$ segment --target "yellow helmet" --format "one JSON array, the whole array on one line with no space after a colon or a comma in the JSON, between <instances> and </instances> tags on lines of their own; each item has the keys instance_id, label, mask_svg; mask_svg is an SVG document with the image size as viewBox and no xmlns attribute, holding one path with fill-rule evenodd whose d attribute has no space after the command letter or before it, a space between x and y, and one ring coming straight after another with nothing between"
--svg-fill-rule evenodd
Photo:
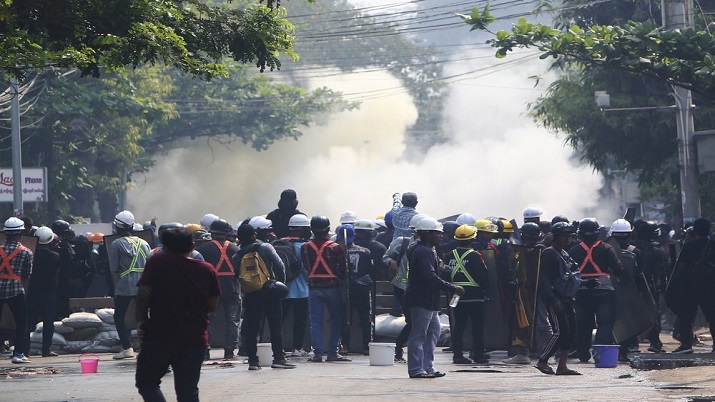
<instances>
[{"instance_id":1,"label":"yellow helmet","mask_svg":"<svg viewBox=\"0 0 715 402\"><path fill-rule=\"evenodd\" d=\"M186 225L186 229L191 233L193 233L198 230L200 230L202 229L201 225L193 223L191 223Z\"/></svg>"},{"instance_id":2,"label":"yellow helmet","mask_svg":"<svg viewBox=\"0 0 715 402\"><path fill-rule=\"evenodd\" d=\"M475 226L477 231L481 231L491 233L498 233L498 226L490 221L491 220L483 219L475 222Z\"/></svg>"},{"instance_id":3,"label":"yellow helmet","mask_svg":"<svg viewBox=\"0 0 715 402\"><path fill-rule=\"evenodd\" d=\"M464 224L460 226L455 230L454 239L457 240L468 240L476 238L476 227Z\"/></svg>"},{"instance_id":4,"label":"yellow helmet","mask_svg":"<svg viewBox=\"0 0 715 402\"><path fill-rule=\"evenodd\" d=\"M501 221L503 225L503 232L506 233L512 233L515 231L511 222L505 219L501 219Z\"/></svg>"}]
</instances>

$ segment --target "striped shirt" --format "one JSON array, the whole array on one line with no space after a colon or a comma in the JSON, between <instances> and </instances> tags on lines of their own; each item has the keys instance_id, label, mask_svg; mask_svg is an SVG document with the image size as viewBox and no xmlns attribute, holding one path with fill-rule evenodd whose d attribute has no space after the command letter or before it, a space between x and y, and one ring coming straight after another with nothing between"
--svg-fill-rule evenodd
<instances>
[{"instance_id":1,"label":"striped shirt","mask_svg":"<svg viewBox=\"0 0 715 402\"><path fill-rule=\"evenodd\" d=\"M0 279L0 299L7 299L26 293L20 281L29 279L32 272L33 253L28 249L19 252L9 263L15 275L19 276L21 280L6 279ZM20 246L20 242L16 241L6 241L0 245L6 255L10 255L16 248ZM5 263L0 256L0 266ZM5 272L3 268L0 272Z\"/></svg>"}]
</instances>

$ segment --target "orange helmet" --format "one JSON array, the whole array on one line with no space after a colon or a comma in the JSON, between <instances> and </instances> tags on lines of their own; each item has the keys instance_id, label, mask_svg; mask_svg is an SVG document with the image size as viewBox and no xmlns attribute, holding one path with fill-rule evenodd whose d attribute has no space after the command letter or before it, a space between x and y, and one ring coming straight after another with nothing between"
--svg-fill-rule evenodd
<instances>
[{"instance_id":1,"label":"orange helmet","mask_svg":"<svg viewBox=\"0 0 715 402\"><path fill-rule=\"evenodd\" d=\"M87 239L93 243L100 243L103 241L104 235L104 234L100 232L96 232L87 236Z\"/></svg>"},{"instance_id":2,"label":"orange helmet","mask_svg":"<svg viewBox=\"0 0 715 402\"><path fill-rule=\"evenodd\" d=\"M201 225L193 223L191 223L186 225L186 229L191 233L193 233L198 230L200 230L202 229Z\"/></svg>"}]
</instances>

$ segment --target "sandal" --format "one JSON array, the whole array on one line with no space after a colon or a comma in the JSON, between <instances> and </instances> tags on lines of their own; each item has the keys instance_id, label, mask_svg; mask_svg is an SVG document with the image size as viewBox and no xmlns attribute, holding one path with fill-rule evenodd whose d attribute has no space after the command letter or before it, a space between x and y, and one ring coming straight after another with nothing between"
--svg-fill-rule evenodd
<instances>
[{"instance_id":1,"label":"sandal","mask_svg":"<svg viewBox=\"0 0 715 402\"><path fill-rule=\"evenodd\" d=\"M433 372L435 373L431 373L432 376L436 378L440 378L446 376L446 373L445 373L438 371Z\"/></svg>"},{"instance_id":2,"label":"sandal","mask_svg":"<svg viewBox=\"0 0 715 402\"><path fill-rule=\"evenodd\" d=\"M434 375L433 375L425 372L417 374L408 376L411 378L435 378L435 376Z\"/></svg>"},{"instance_id":3,"label":"sandal","mask_svg":"<svg viewBox=\"0 0 715 402\"><path fill-rule=\"evenodd\" d=\"M582 374L572 369L568 369L564 371L558 371L554 374L557 375L580 375Z\"/></svg>"},{"instance_id":4,"label":"sandal","mask_svg":"<svg viewBox=\"0 0 715 402\"><path fill-rule=\"evenodd\" d=\"M546 363L542 362L538 362L534 367L536 368L544 374L550 375L554 375L555 373L551 367Z\"/></svg>"}]
</instances>

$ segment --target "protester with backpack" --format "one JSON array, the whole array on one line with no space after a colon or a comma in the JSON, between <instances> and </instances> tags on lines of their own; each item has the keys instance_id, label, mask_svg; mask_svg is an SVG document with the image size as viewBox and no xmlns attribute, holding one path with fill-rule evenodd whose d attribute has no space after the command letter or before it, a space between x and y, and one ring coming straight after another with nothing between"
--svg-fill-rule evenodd
<instances>
[{"instance_id":1,"label":"protester with backpack","mask_svg":"<svg viewBox=\"0 0 715 402\"><path fill-rule=\"evenodd\" d=\"M553 335L543 350L535 367L544 374L571 375L579 375L581 374L566 367L571 344L575 336L576 325L573 304L573 298L581 283L580 274L576 263L565 250L570 241L571 234L576 233L576 229L568 223L558 222L552 226L553 244L542 252L540 260L540 297L547 309L547 317L553 329ZM560 351L557 368L555 372L548 364L548 359L554 355L559 349Z\"/></svg>"},{"instance_id":2,"label":"protester with backpack","mask_svg":"<svg viewBox=\"0 0 715 402\"><path fill-rule=\"evenodd\" d=\"M291 309L293 314L292 341L293 345L291 357L306 357L308 353L304 348L304 340L308 315L308 296L309 292L307 282L308 272L303 263L301 252L301 247L311 236L309 218L302 214L296 214L291 217L289 221L290 236L277 240L273 242L274 248L284 264L286 272L286 285L288 289L288 295L282 301L283 314L284 318Z\"/></svg>"},{"instance_id":3,"label":"protester with backpack","mask_svg":"<svg viewBox=\"0 0 715 402\"><path fill-rule=\"evenodd\" d=\"M256 231L250 224L241 224L236 232L240 243L240 249L232 258L233 265L238 267L237 275L243 294L245 337L243 341L248 356L249 370L258 370L262 368L257 355L257 339L261 320L264 314L268 321L273 355L272 368L293 369L296 365L286 362L283 350L281 299L287 294L278 294L274 289L285 289L285 269L280 258L271 244L262 242L256 239ZM272 284L276 282L280 282L280 287Z\"/></svg>"}]
</instances>

